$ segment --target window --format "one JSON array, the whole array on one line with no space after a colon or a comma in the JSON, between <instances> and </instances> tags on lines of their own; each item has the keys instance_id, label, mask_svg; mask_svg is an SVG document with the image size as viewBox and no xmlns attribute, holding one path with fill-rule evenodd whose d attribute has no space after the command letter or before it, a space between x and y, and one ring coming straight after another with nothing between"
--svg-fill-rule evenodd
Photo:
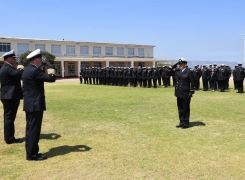
<instances>
[{"instance_id":1,"label":"window","mask_svg":"<svg viewBox=\"0 0 245 180\"><path fill-rule=\"evenodd\" d=\"M113 67L113 62L109 62L109 67Z\"/></svg>"},{"instance_id":2,"label":"window","mask_svg":"<svg viewBox=\"0 0 245 180\"><path fill-rule=\"evenodd\" d=\"M106 55L113 55L113 47L106 47Z\"/></svg>"},{"instance_id":3,"label":"window","mask_svg":"<svg viewBox=\"0 0 245 180\"><path fill-rule=\"evenodd\" d=\"M54 54L61 54L61 45L51 45L51 53Z\"/></svg>"},{"instance_id":4,"label":"window","mask_svg":"<svg viewBox=\"0 0 245 180\"><path fill-rule=\"evenodd\" d=\"M75 63L68 63L68 75L75 75Z\"/></svg>"},{"instance_id":5,"label":"window","mask_svg":"<svg viewBox=\"0 0 245 180\"><path fill-rule=\"evenodd\" d=\"M0 42L0 52L6 52L10 51L11 47L10 49L10 43L8 43Z\"/></svg>"},{"instance_id":6,"label":"window","mask_svg":"<svg viewBox=\"0 0 245 180\"><path fill-rule=\"evenodd\" d=\"M128 55L130 56L134 56L134 48L128 48Z\"/></svg>"},{"instance_id":7,"label":"window","mask_svg":"<svg viewBox=\"0 0 245 180\"><path fill-rule=\"evenodd\" d=\"M122 47L118 47L117 50L117 55L120 56L124 56L124 48Z\"/></svg>"},{"instance_id":8,"label":"window","mask_svg":"<svg viewBox=\"0 0 245 180\"><path fill-rule=\"evenodd\" d=\"M35 44L35 49L40 49L41 51L45 51L45 44Z\"/></svg>"},{"instance_id":9,"label":"window","mask_svg":"<svg viewBox=\"0 0 245 180\"><path fill-rule=\"evenodd\" d=\"M138 56L144 56L144 48L138 48Z\"/></svg>"},{"instance_id":10,"label":"window","mask_svg":"<svg viewBox=\"0 0 245 180\"><path fill-rule=\"evenodd\" d=\"M89 54L89 47L87 46L80 46L80 54L84 54L87 55Z\"/></svg>"},{"instance_id":11,"label":"window","mask_svg":"<svg viewBox=\"0 0 245 180\"><path fill-rule=\"evenodd\" d=\"M87 62L81 62L81 68L89 68L89 63Z\"/></svg>"},{"instance_id":12,"label":"window","mask_svg":"<svg viewBox=\"0 0 245 180\"><path fill-rule=\"evenodd\" d=\"M62 75L61 72L61 67L60 63L54 63L55 69L55 75L57 76L61 76Z\"/></svg>"},{"instance_id":13,"label":"window","mask_svg":"<svg viewBox=\"0 0 245 180\"><path fill-rule=\"evenodd\" d=\"M101 55L101 47L99 46L93 46L93 54L96 55Z\"/></svg>"},{"instance_id":14,"label":"window","mask_svg":"<svg viewBox=\"0 0 245 180\"><path fill-rule=\"evenodd\" d=\"M94 62L94 67L101 67L101 62Z\"/></svg>"},{"instance_id":15,"label":"window","mask_svg":"<svg viewBox=\"0 0 245 180\"><path fill-rule=\"evenodd\" d=\"M18 54L21 54L26 52L29 51L29 44L27 43L17 43L18 49Z\"/></svg>"},{"instance_id":16,"label":"window","mask_svg":"<svg viewBox=\"0 0 245 180\"><path fill-rule=\"evenodd\" d=\"M117 67L124 67L124 62L118 62L117 65Z\"/></svg>"},{"instance_id":17,"label":"window","mask_svg":"<svg viewBox=\"0 0 245 180\"><path fill-rule=\"evenodd\" d=\"M67 45L66 48L66 54L75 54L75 46Z\"/></svg>"}]
</instances>

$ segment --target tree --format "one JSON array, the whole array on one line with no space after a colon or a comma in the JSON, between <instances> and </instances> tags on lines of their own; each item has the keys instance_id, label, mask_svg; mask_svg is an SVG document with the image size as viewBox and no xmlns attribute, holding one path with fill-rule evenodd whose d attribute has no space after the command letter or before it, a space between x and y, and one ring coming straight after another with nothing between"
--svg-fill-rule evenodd
<instances>
[{"instance_id":1,"label":"tree","mask_svg":"<svg viewBox=\"0 0 245 180\"><path fill-rule=\"evenodd\" d=\"M47 51L41 51L41 55L46 57L50 62L50 64L54 64L54 59L55 61L56 56L52 54ZM28 51L20 55L20 56L22 59L25 67L26 66L29 64L29 60L26 58L31 52L32 51Z\"/></svg>"}]
</instances>

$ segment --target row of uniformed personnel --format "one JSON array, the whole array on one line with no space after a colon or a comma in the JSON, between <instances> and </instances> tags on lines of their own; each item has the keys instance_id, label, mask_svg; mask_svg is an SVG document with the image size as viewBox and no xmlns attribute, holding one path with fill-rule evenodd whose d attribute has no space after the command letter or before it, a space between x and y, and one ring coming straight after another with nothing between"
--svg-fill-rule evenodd
<instances>
[{"instance_id":1,"label":"row of uniformed personnel","mask_svg":"<svg viewBox=\"0 0 245 180\"><path fill-rule=\"evenodd\" d=\"M80 83L88 84L113 85L124 86L131 85L135 87L137 86L142 87L148 87L148 88L152 87L152 81L153 83L153 87L157 88L157 84L160 85L162 80L164 86L166 87L170 85L170 79L171 75L169 75L168 70L169 66L165 66L163 67L157 67L159 68L154 67L150 67L146 68L146 67L141 68L141 67L135 68L137 67L131 68L110 67L102 68L84 68L80 70Z\"/></svg>"},{"instance_id":2,"label":"row of uniformed personnel","mask_svg":"<svg viewBox=\"0 0 245 180\"><path fill-rule=\"evenodd\" d=\"M238 89L238 92L241 93L243 92L243 80L245 75L244 70L243 66L242 68L242 63L238 63L237 67L236 65L233 71L231 70L229 66L224 66L226 65L222 64L218 66L215 64L208 67L204 64L203 69L198 68L198 65L194 66L193 73L195 81L196 86L196 90L198 90L200 86L199 80L202 76L203 87L203 91L207 91L209 87L214 91L218 88L219 88L221 92L224 92L226 88L227 90L229 87L229 80L231 76L232 73L233 75L234 85L235 89Z\"/></svg>"}]
</instances>

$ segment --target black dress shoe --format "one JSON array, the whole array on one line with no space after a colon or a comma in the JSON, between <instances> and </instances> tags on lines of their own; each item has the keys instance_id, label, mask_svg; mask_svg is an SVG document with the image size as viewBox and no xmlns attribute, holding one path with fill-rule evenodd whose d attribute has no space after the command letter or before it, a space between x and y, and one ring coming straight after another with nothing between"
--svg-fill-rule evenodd
<instances>
[{"instance_id":1,"label":"black dress shoe","mask_svg":"<svg viewBox=\"0 0 245 180\"><path fill-rule=\"evenodd\" d=\"M40 154L29 156L31 155L27 155L26 158L26 160L32 161L31 160L37 161L46 160L47 158L48 157L44 156L40 153Z\"/></svg>"},{"instance_id":2,"label":"black dress shoe","mask_svg":"<svg viewBox=\"0 0 245 180\"><path fill-rule=\"evenodd\" d=\"M186 129L190 127L187 125L184 125L180 128L182 129Z\"/></svg>"},{"instance_id":3,"label":"black dress shoe","mask_svg":"<svg viewBox=\"0 0 245 180\"><path fill-rule=\"evenodd\" d=\"M13 139L13 140L9 142L5 142L8 144L22 143L24 141L21 139Z\"/></svg>"},{"instance_id":4,"label":"black dress shoe","mask_svg":"<svg viewBox=\"0 0 245 180\"><path fill-rule=\"evenodd\" d=\"M181 128L183 126L180 124L175 126L177 128Z\"/></svg>"}]
</instances>

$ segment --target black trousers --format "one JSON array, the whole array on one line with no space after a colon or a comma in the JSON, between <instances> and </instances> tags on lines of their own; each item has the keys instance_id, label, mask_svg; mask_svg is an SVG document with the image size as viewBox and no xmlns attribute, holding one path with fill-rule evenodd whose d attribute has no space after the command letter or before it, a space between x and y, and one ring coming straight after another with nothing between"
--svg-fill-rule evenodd
<instances>
[{"instance_id":1,"label":"black trousers","mask_svg":"<svg viewBox=\"0 0 245 180\"><path fill-rule=\"evenodd\" d=\"M180 125L188 126L189 125L190 111L190 106L191 98L187 97L185 98L181 98L177 97L177 104L179 117L180 123Z\"/></svg>"},{"instance_id":2,"label":"black trousers","mask_svg":"<svg viewBox=\"0 0 245 180\"><path fill-rule=\"evenodd\" d=\"M243 80L237 80L237 88L239 93L243 93Z\"/></svg>"},{"instance_id":3,"label":"black trousers","mask_svg":"<svg viewBox=\"0 0 245 180\"><path fill-rule=\"evenodd\" d=\"M157 79L153 79L153 87L156 88L157 88Z\"/></svg>"},{"instance_id":4,"label":"black trousers","mask_svg":"<svg viewBox=\"0 0 245 180\"><path fill-rule=\"evenodd\" d=\"M16 116L17 112L20 102L20 100L18 99L5 99L1 100L3 105L4 113L4 138L6 142L7 143L8 143L15 139L15 128L14 123Z\"/></svg>"},{"instance_id":5,"label":"black trousers","mask_svg":"<svg viewBox=\"0 0 245 180\"><path fill-rule=\"evenodd\" d=\"M34 112L26 112L26 145L25 143L26 150L26 154L31 156L33 155L37 155L39 151L39 147L38 144L40 136L42 121L43 115L43 111L38 111Z\"/></svg>"}]
</instances>

